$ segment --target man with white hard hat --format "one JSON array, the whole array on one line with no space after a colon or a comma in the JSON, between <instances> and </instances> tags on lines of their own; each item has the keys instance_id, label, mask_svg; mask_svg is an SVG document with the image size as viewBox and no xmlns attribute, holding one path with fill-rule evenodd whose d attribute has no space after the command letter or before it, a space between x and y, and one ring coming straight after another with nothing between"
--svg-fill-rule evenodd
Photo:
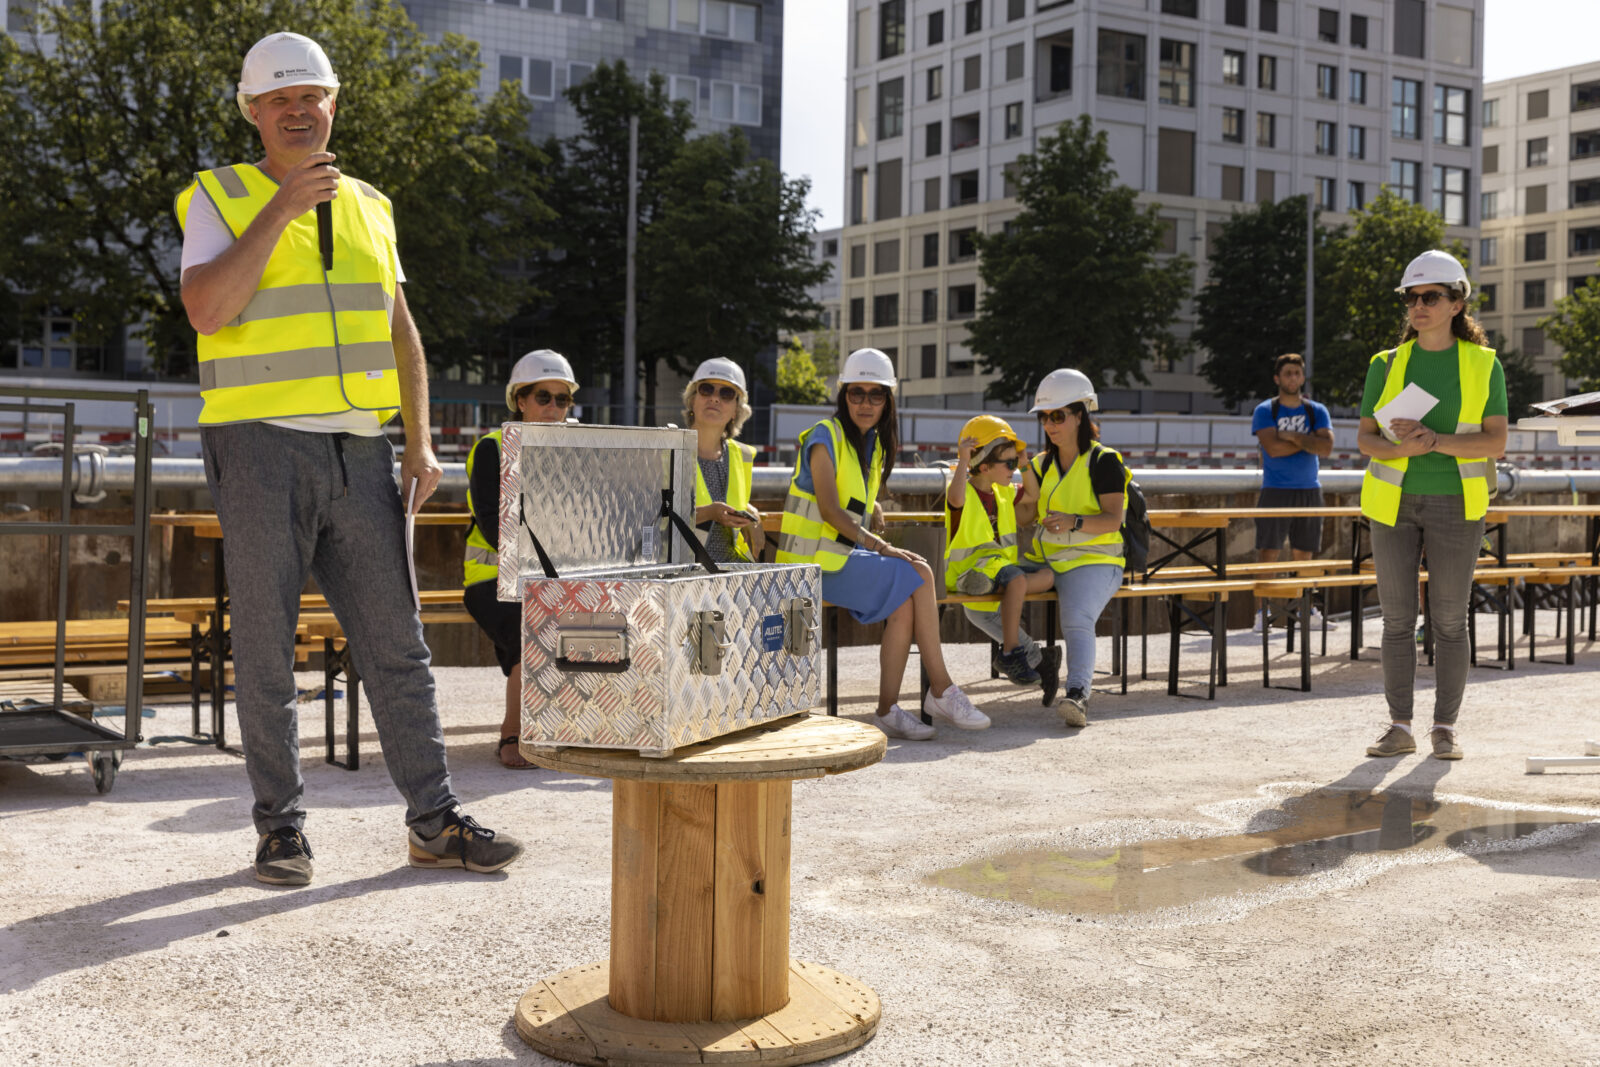
<instances>
[{"instance_id":1,"label":"man with white hard hat","mask_svg":"<svg viewBox=\"0 0 1600 1067\"><path fill-rule=\"evenodd\" d=\"M296 33L273 33L246 54L236 100L261 137L263 159L199 172L174 205L183 232L182 299L198 338L202 451L208 482L225 538L239 713L257 832L256 878L269 884L307 885L312 873L299 760L294 641L301 587L311 573L344 627L357 668L367 687L390 775L407 802L409 861L415 867L498 871L521 855L522 845L461 815L451 786L426 645L408 577L403 530L405 507L393 475L394 456L382 426L399 411L407 434L400 476L414 508L430 497L442 474L431 448L424 352L404 298L391 204L378 190L335 169L328 148L340 82L320 45Z\"/></svg>"}]
</instances>

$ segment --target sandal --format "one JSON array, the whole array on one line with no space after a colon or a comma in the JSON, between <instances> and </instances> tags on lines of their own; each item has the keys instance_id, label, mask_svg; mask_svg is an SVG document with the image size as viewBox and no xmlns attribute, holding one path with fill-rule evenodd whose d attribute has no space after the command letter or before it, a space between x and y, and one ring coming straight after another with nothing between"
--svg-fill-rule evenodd
<instances>
[{"instance_id":1,"label":"sandal","mask_svg":"<svg viewBox=\"0 0 1600 1067\"><path fill-rule=\"evenodd\" d=\"M497 759L503 768L512 769L532 769L535 765L525 760L519 763L508 764L501 757L507 744L515 746L519 743L520 739L517 735L508 735L501 738L497 747ZM518 751L517 758L522 759Z\"/></svg>"}]
</instances>

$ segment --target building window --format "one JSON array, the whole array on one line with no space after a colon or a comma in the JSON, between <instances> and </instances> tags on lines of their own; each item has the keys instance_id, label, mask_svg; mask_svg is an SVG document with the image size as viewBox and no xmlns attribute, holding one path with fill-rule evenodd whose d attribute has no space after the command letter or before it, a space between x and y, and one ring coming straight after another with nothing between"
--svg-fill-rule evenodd
<instances>
[{"instance_id":1,"label":"building window","mask_svg":"<svg viewBox=\"0 0 1600 1067\"><path fill-rule=\"evenodd\" d=\"M924 211L929 212L941 210L943 206L941 196L941 176L933 176L924 180Z\"/></svg>"},{"instance_id":2,"label":"building window","mask_svg":"<svg viewBox=\"0 0 1600 1067\"><path fill-rule=\"evenodd\" d=\"M966 351L965 347L952 344L949 348L949 352L946 365L946 377L969 376L974 375L975 365L972 356ZM957 317L952 313L952 318Z\"/></svg>"},{"instance_id":3,"label":"building window","mask_svg":"<svg viewBox=\"0 0 1600 1067\"><path fill-rule=\"evenodd\" d=\"M867 201L869 182L867 168L859 167L852 170L851 195L850 199L852 224L860 224L867 221Z\"/></svg>"},{"instance_id":4,"label":"building window","mask_svg":"<svg viewBox=\"0 0 1600 1067\"><path fill-rule=\"evenodd\" d=\"M699 78L677 75L672 75L669 80L669 94L671 99L684 101L690 113L694 115L698 110L699 96Z\"/></svg>"},{"instance_id":5,"label":"building window","mask_svg":"<svg viewBox=\"0 0 1600 1067\"><path fill-rule=\"evenodd\" d=\"M981 88L981 55L971 55L962 60L962 71L963 77L962 92L970 92Z\"/></svg>"},{"instance_id":6,"label":"building window","mask_svg":"<svg viewBox=\"0 0 1600 1067\"><path fill-rule=\"evenodd\" d=\"M1457 167L1434 165L1432 169L1432 210L1441 215L1446 225L1463 226L1467 224L1467 169Z\"/></svg>"},{"instance_id":7,"label":"building window","mask_svg":"<svg viewBox=\"0 0 1600 1067\"><path fill-rule=\"evenodd\" d=\"M81 343L76 334L73 320L69 315L59 314L28 320L23 328L28 332L0 349L0 366L15 367L24 372L102 374L115 369L108 365L106 347Z\"/></svg>"},{"instance_id":8,"label":"building window","mask_svg":"<svg viewBox=\"0 0 1600 1067\"><path fill-rule=\"evenodd\" d=\"M1478 310L1480 314L1496 311L1496 284L1487 284L1478 287L1481 300Z\"/></svg>"},{"instance_id":9,"label":"building window","mask_svg":"<svg viewBox=\"0 0 1600 1067\"><path fill-rule=\"evenodd\" d=\"M1485 145L1482 150L1483 172L1487 174L1499 173L1498 161L1499 145Z\"/></svg>"},{"instance_id":10,"label":"building window","mask_svg":"<svg viewBox=\"0 0 1600 1067\"><path fill-rule=\"evenodd\" d=\"M933 101L943 97L943 66L935 66L926 71L926 100Z\"/></svg>"},{"instance_id":11,"label":"building window","mask_svg":"<svg viewBox=\"0 0 1600 1067\"><path fill-rule=\"evenodd\" d=\"M1266 90L1276 90L1276 72L1277 68L1276 57L1265 55L1258 55L1258 75L1257 84L1259 89Z\"/></svg>"},{"instance_id":12,"label":"building window","mask_svg":"<svg viewBox=\"0 0 1600 1067\"><path fill-rule=\"evenodd\" d=\"M1420 102L1422 85L1420 81L1394 77L1392 81L1392 111L1391 132L1394 137L1416 140L1420 138Z\"/></svg>"},{"instance_id":13,"label":"building window","mask_svg":"<svg viewBox=\"0 0 1600 1067\"><path fill-rule=\"evenodd\" d=\"M873 261L873 274L893 273L899 270L899 254L900 246L899 239L880 240L874 244Z\"/></svg>"},{"instance_id":14,"label":"building window","mask_svg":"<svg viewBox=\"0 0 1600 1067\"><path fill-rule=\"evenodd\" d=\"M863 147L870 143L871 108L871 87L863 86L855 89L853 94L854 106L854 131L853 142L856 147Z\"/></svg>"},{"instance_id":15,"label":"building window","mask_svg":"<svg viewBox=\"0 0 1600 1067\"><path fill-rule=\"evenodd\" d=\"M1263 32L1278 33L1278 5L1277 0L1259 0L1258 17L1258 29Z\"/></svg>"},{"instance_id":16,"label":"building window","mask_svg":"<svg viewBox=\"0 0 1600 1067\"><path fill-rule=\"evenodd\" d=\"M1005 106L1004 117L1004 139L1010 139L1021 137L1023 130L1023 106L1021 102L1013 102Z\"/></svg>"},{"instance_id":17,"label":"building window","mask_svg":"<svg viewBox=\"0 0 1600 1067\"><path fill-rule=\"evenodd\" d=\"M902 213L902 170L901 159L879 161L877 165L877 220L883 220L900 217Z\"/></svg>"},{"instance_id":18,"label":"building window","mask_svg":"<svg viewBox=\"0 0 1600 1067\"><path fill-rule=\"evenodd\" d=\"M885 140L900 136L903 131L904 105L904 78L894 78L878 83L878 140Z\"/></svg>"},{"instance_id":19,"label":"building window","mask_svg":"<svg viewBox=\"0 0 1600 1067\"><path fill-rule=\"evenodd\" d=\"M1317 121L1315 125L1315 154L1333 157L1337 152L1337 125L1331 122Z\"/></svg>"},{"instance_id":20,"label":"building window","mask_svg":"<svg viewBox=\"0 0 1600 1067\"><path fill-rule=\"evenodd\" d=\"M713 119L731 122L742 125L761 126L761 87L713 81L711 85L711 115Z\"/></svg>"},{"instance_id":21,"label":"building window","mask_svg":"<svg viewBox=\"0 0 1600 1067\"><path fill-rule=\"evenodd\" d=\"M1548 165L1548 146L1549 142L1547 137L1529 139L1526 143L1526 166L1530 168Z\"/></svg>"},{"instance_id":22,"label":"building window","mask_svg":"<svg viewBox=\"0 0 1600 1067\"><path fill-rule=\"evenodd\" d=\"M1161 9L1162 13L1192 18L1198 18L1198 0L1162 0Z\"/></svg>"},{"instance_id":23,"label":"building window","mask_svg":"<svg viewBox=\"0 0 1600 1067\"><path fill-rule=\"evenodd\" d=\"M821 245L821 255L825 258L832 259L837 257L839 253L839 242L837 238L830 238L824 240Z\"/></svg>"},{"instance_id":24,"label":"building window","mask_svg":"<svg viewBox=\"0 0 1600 1067\"><path fill-rule=\"evenodd\" d=\"M1499 119L1500 99L1482 101L1482 125L1486 128L1491 128L1499 126Z\"/></svg>"},{"instance_id":25,"label":"building window","mask_svg":"<svg viewBox=\"0 0 1600 1067\"><path fill-rule=\"evenodd\" d=\"M898 298L898 293L874 295L873 299L873 328L893 327L899 325Z\"/></svg>"},{"instance_id":26,"label":"building window","mask_svg":"<svg viewBox=\"0 0 1600 1067\"><path fill-rule=\"evenodd\" d=\"M923 235L923 245L922 268L936 268L939 264L939 251L940 243L939 234L936 232ZM936 206L929 210L937 210Z\"/></svg>"},{"instance_id":27,"label":"building window","mask_svg":"<svg viewBox=\"0 0 1600 1067\"><path fill-rule=\"evenodd\" d=\"M1143 36L1100 29L1098 40L1097 71L1097 90L1099 94L1141 100L1145 99L1145 57L1146 41Z\"/></svg>"},{"instance_id":28,"label":"building window","mask_svg":"<svg viewBox=\"0 0 1600 1067\"><path fill-rule=\"evenodd\" d=\"M1275 173L1271 170L1259 168L1256 172L1256 202L1264 204L1274 203L1275 198Z\"/></svg>"},{"instance_id":29,"label":"building window","mask_svg":"<svg viewBox=\"0 0 1600 1067\"><path fill-rule=\"evenodd\" d=\"M1423 0L1394 0L1394 53L1415 58L1424 58L1424 22L1425 14Z\"/></svg>"},{"instance_id":30,"label":"building window","mask_svg":"<svg viewBox=\"0 0 1600 1067\"><path fill-rule=\"evenodd\" d=\"M1007 0L1007 21L1010 22L1018 21L1026 16L1026 0Z\"/></svg>"},{"instance_id":31,"label":"building window","mask_svg":"<svg viewBox=\"0 0 1600 1067\"><path fill-rule=\"evenodd\" d=\"M1571 228L1570 233L1572 254L1578 256L1591 256L1600 252L1600 227L1591 227Z\"/></svg>"},{"instance_id":32,"label":"building window","mask_svg":"<svg viewBox=\"0 0 1600 1067\"><path fill-rule=\"evenodd\" d=\"M1193 131L1162 128L1158 130L1158 159L1157 192L1183 196L1194 196L1194 149L1195 135Z\"/></svg>"},{"instance_id":33,"label":"building window","mask_svg":"<svg viewBox=\"0 0 1600 1067\"><path fill-rule=\"evenodd\" d=\"M1435 85L1433 105L1433 135L1435 143L1457 146L1468 145L1468 121L1470 94L1467 90L1439 85Z\"/></svg>"},{"instance_id":34,"label":"building window","mask_svg":"<svg viewBox=\"0 0 1600 1067\"><path fill-rule=\"evenodd\" d=\"M971 284L950 287L947 300L947 315L950 320L965 320L973 318L976 312L976 286Z\"/></svg>"},{"instance_id":35,"label":"building window","mask_svg":"<svg viewBox=\"0 0 1600 1067\"><path fill-rule=\"evenodd\" d=\"M1257 115L1257 125L1256 140L1257 146L1270 148L1275 147L1275 114L1260 111Z\"/></svg>"},{"instance_id":36,"label":"building window","mask_svg":"<svg viewBox=\"0 0 1600 1067\"><path fill-rule=\"evenodd\" d=\"M949 262L953 264L972 260L977 257L977 250L974 237L976 230L973 226L951 230L949 235L950 241L950 251Z\"/></svg>"},{"instance_id":37,"label":"building window","mask_svg":"<svg viewBox=\"0 0 1600 1067\"><path fill-rule=\"evenodd\" d=\"M953 151L976 146L981 141L980 124L980 113L974 112L969 114L952 118L951 123L951 147Z\"/></svg>"},{"instance_id":38,"label":"building window","mask_svg":"<svg viewBox=\"0 0 1600 1067\"><path fill-rule=\"evenodd\" d=\"M937 289L930 288L921 290L921 322L926 323L936 322L938 318L938 304Z\"/></svg>"},{"instance_id":39,"label":"building window","mask_svg":"<svg viewBox=\"0 0 1600 1067\"><path fill-rule=\"evenodd\" d=\"M1339 39L1339 12L1334 9L1320 8L1318 12L1318 41L1325 43L1337 44Z\"/></svg>"},{"instance_id":40,"label":"building window","mask_svg":"<svg viewBox=\"0 0 1600 1067\"><path fill-rule=\"evenodd\" d=\"M1224 165L1221 169L1221 199L1234 202L1242 202L1244 198L1244 167Z\"/></svg>"},{"instance_id":41,"label":"building window","mask_svg":"<svg viewBox=\"0 0 1600 1067\"><path fill-rule=\"evenodd\" d=\"M1021 79L1024 75L1025 49L1023 44L1014 44L1006 48L1004 55L1005 82L1009 82Z\"/></svg>"},{"instance_id":42,"label":"building window","mask_svg":"<svg viewBox=\"0 0 1600 1067\"><path fill-rule=\"evenodd\" d=\"M526 95L533 99L554 100L554 85L553 64L548 60L507 55L500 57L500 75L502 81L511 81L520 83Z\"/></svg>"},{"instance_id":43,"label":"building window","mask_svg":"<svg viewBox=\"0 0 1600 1067\"><path fill-rule=\"evenodd\" d=\"M1366 158L1366 128L1352 125L1348 129L1348 156L1353 159L1362 160Z\"/></svg>"},{"instance_id":44,"label":"building window","mask_svg":"<svg viewBox=\"0 0 1600 1067\"><path fill-rule=\"evenodd\" d=\"M1475 14L1469 7L1463 8L1440 3L1432 6L1432 58L1437 62L1460 66L1473 66Z\"/></svg>"},{"instance_id":45,"label":"building window","mask_svg":"<svg viewBox=\"0 0 1600 1067\"><path fill-rule=\"evenodd\" d=\"M1338 96L1337 88L1338 76L1338 68L1332 65L1318 64L1317 69L1317 93L1319 98L1330 100L1337 100Z\"/></svg>"},{"instance_id":46,"label":"building window","mask_svg":"<svg viewBox=\"0 0 1600 1067\"><path fill-rule=\"evenodd\" d=\"M1543 214L1547 209L1547 197L1548 189L1546 185L1527 186L1524 193L1524 202L1525 214Z\"/></svg>"},{"instance_id":47,"label":"building window","mask_svg":"<svg viewBox=\"0 0 1600 1067\"><path fill-rule=\"evenodd\" d=\"M926 344L921 346L921 377L925 379L933 379L937 377L938 367L937 362L938 346L934 344ZM935 321L931 319L927 321Z\"/></svg>"},{"instance_id":48,"label":"building window","mask_svg":"<svg viewBox=\"0 0 1600 1067\"><path fill-rule=\"evenodd\" d=\"M1362 105L1367 104L1367 91L1368 77L1366 71L1350 70L1350 86L1349 99L1351 103Z\"/></svg>"},{"instance_id":49,"label":"building window","mask_svg":"<svg viewBox=\"0 0 1600 1067\"><path fill-rule=\"evenodd\" d=\"M1246 27L1248 23L1247 11L1248 7L1248 0L1225 0L1225 23L1231 26Z\"/></svg>"},{"instance_id":50,"label":"building window","mask_svg":"<svg viewBox=\"0 0 1600 1067\"><path fill-rule=\"evenodd\" d=\"M1498 217L1498 192L1483 192L1480 196L1480 220L1487 221Z\"/></svg>"},{"instance_id":51,"label":"building window","mask_svg":"<svg viewBox=\"0 0 1600 1067\"><path fill-rule=\"evenodd\" d=\"M1569 207L1600 202L1600 178L1571 182Z\"/></svg>"},{"instance_id":52,"label":"building window","mask_svg":"<svg viewBox=\"0 0 1600 1067\"><path fill-rule=\"evenodd\" d=\"M1527 93L1527 119L1532 120L1542 119L1548 117L1549 103L1548 105L1549 95L1548 90L1538 90Z\"/></svg>"},{"instance_id":53,"label":"building window","mask_svg":"<svg viewBox=\"0 0 1600 1067\"><path fill-rule=\"evenodd\" d=\"M1544 280L1524 281L1523 305L1524 309L1536 309L1545 307L1546 295L1546 284Z\"/></svg>"},{"instance_id":54,"label":"building window","mask_svg":"<svg viewBox=\"0 0 1600 1067\"><path fill-rule=\"evenodd\" d=\"M1491 266L1498 263L1498 237L1481 238L1479 242L1479 253L1478 262L1480 266Z\"/></svg>"},{"instance_id":55,"label":"building window","mask_svg":"<svg viewBox=\"0 0 1600 1067\"><path fill-rule=\"evenodd\" d=\"M858 331L865 328L865 303L863 297L850 298L849 305L849 329Z\"/></svg>"},{"instance_id":56,"label":"building window","mask_svg":"<svg viewBox=\"0 0 1600 1067\"><path fill-rule=\"evenodd\" d=\"M1364 208L1366 199L1365 194L1365 183L1358 181L1348 181L1347 186L1347 211L1356 211Z\"/></svg>"},{"instance_id":57,"label":"building window","mask_svg":"<svg viewBox=\"0 0 1600 1067\"><path fill-rule=\"evenodd\" d=\"M1574 112L1582 111L1600 107L1600 81L1592 81L1573 86L1571 109Z\"/></svg>"},{"instance_id":58,"label":"building window","mask_svg":"<svg viewBox=\"0 0 1600 1067\"><path fill-rule=\"evenodd\" d=\"M1331 211L1337 210L1336 195L1336 179L1329 177L1316 177L1316 205L1318 209Z\"/></svg>"},{"instance_id":59,"label":"building window","mask_svg":"<svg viewBox=\"0 0 1600 1067\"><path fill-rule=\"evenodd\" d=\"M1391 161L1390 184L1397 196L1412 203L1420 203L1420 162L1395 159Z\"/></svg>"},{"instance_id":60,"label":"building window","mask_svg":"<svg viewBox=\"0 0 1600 1067\"><path fill-rule=\"evenodd\" d=\"M964 33L969 34L979 33L982 28L982 0L967 0L964 6Z\"/></svg>"},{"instance_id":61,"label":"building window","mask_svg":"<svg viewBox=\"0 0 1600 1067\"><path fill-rule=\"evenodd\" d=\"M1243 128L1245 120L1245 110L1237 108L1225 107L1222 110L1222 139L1226 142L1243 144L1244 140Z\"/></svg>"},{"instance_id":62,"label":"building window","mask_svg":"<svg viewBox=\"0 0 1600 1067\"><path fill-rule=\"evenodd\" d=\"M961 206L977 203L979 198L979 182L977 170L951 175L951 206Z\"/></svg>"},{"instance_id":63,"label":"building window","mask_svg":"<svg viewBox=\"0 0 1600 1067\"><path fill-rule=\"evenodd\" d=\"M849 277L853 279L866 277L867 249L866 244L855 244L850 247L849 254Z\"/></svg>"},{"instance_id":64,"label":"building window","mask_svg":"<svg viewBox=\"0 0 1600 1067\"><path fill-rule=\"evenodd\" d=\"M1544 261L1547 257L1547 232L1533 232L1524 234L1524 262L1535 262Z\"/></svg>"},{"instance_id":65,"label":"building window","mask_svg":"<svg viewBox=\"0 0 1600 1067\"><path fill-rule=\"evenodd\" d=\"M1070 92L1072 83L1072 39L1069 32L1049 41L1048 48L1048 95L1053 96Z\"/></svg>"},{"instance_id":66,"label":"building window","mask_svg":"<svg viewBox=\"0 0 1600 1067\"><path fill-rule=\"evenodd\" d=\"M1159 96L1160 102L1177 106L1193 107L1194 73L1194 43L1161 39L1160 46Z\"/></svg>"},{"instance_id":67,"label":"building window","mask_svg":"<svg viewBox=\"0 0 1600 1067\"><path fill-rule=\"evenodd\" d=\"M1019 167L1016 162L1006 163L1002 168L1002 197L1007 198L1015 198L1018 189L1017 176ZM1008 220L1004 225L1004 233L1011 233L1012 223Z\"/></svg>"},{"instance_id":68,"label":"building window","mask_svg":"<svg viewBox=\"0 0 1600 1067\"><path fill-rule=\"evenodd\" d=\"M1522 332L1522 342L1521 349L1524 354L1530 356L1541 356L1545 354L1544 335L1542 328L1536 326L1524 328Z\"/></svg>"},{"instance_id":69,"label":"building window","mask_svg":"<svg viewBox=\"0 0 1600 1067\"><path fill-rule=\"evenodd\" d=\"M1350 45L1355 48L1366 49L1368 45L1368 17L1359 15L1351 15L1350 22Z\"/></svg>"},{"instance_id":70,"label":"building window","mask_svg":"<svg viewBox=\"0 0 1600 1067\"><path fill-rule=\"evenodd\" d=\"M944 39L944 10L929 13L927 21L927 44L930 46L942 43Z\"/></svg>"},{"instance_id":71,"label":"building window","mask_svg":"<svg viewBox=\"0 0 1600 1067\"><path fill-rule=\"evenodd\" d=\"M1570 158L1574 160L1588 158L1595 155L1600 154L1600 129L1573 134L1570 152Z\"/></svg>"},{"instance_id":72,"label":"building window","mask_svg":"<svg viewBox=\"0 0 1600 1067\"><path fill-rule=\"evenodd\" d=\"M1243 51L1223 50L1223 84L1228 85L1242 86L1246 85L1244 70L1246 55Z\"/></svg>"},{"instance_id":73,"label":"building window","mask_svg":"<svg viewBox=\"0 0 1600 1067\"><path fill-rule=\"evenodd\" d=\"M928 124L925 128L925 155L929 157L940 155L942 151L942 122L937 121Z\"/></svg>"},{"instance_id":74,"label":"building window","mask_svg":"<svg viewBox=\"0 0 1600 1067\"><path fill-rule=\"evenodd\" d=\"M888 59L902 54L905 50L905 0L884 0L879 10L879 59Z\"/></svg>"}]
</instances>

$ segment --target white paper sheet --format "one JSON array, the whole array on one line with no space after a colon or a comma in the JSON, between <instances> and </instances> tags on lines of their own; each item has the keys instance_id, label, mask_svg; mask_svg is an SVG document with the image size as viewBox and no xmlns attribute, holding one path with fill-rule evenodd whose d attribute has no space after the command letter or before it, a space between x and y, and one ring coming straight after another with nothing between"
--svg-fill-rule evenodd
<instances>
[{"instance_id":1,"label":"white paper sheet","mask_svg":"<svg viewBox=\"0 0 1600 1067\"><path fill-rule=\"evenodd\" d=\"M1393 400L1374 411L1374 416L1385 436L1393 442L1398 443L1398 437L1391 431L1390 424L1394 419L1407 419L1419 421L1438 404L1438 399L1414 382L1408 384Z\"/></svg>"},{"instance_id":2,"label":"white paper sheet","mask_svg":"<svg viewBox=\"0 0 1600 1067\"><path fill-rule=\"evenodd\" d=\"M415 608L420 611L420 598L414 560L415 502L417 487L417 480L412 478L407 495L404 531L405 550L409 581Z\"/></svg>"}]
</instances>

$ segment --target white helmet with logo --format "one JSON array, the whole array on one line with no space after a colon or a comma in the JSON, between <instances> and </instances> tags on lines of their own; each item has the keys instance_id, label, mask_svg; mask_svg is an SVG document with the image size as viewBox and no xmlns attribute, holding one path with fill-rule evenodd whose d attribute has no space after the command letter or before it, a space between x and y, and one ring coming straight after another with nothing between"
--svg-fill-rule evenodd
<instances>
[{"instance_id":1,"label":"white helmet with logo","mask_svg":"<svg viewBox=\"0 0 1600 1067\"><path fill-rule=\"evenodd\" d=\"M1063 368L1052 371L1040 382L1036 390L1033 406L1029 409L1030 413L1060 409L1074 403L1083 402L1089 411L1099 410L1093 383L1087 376L1076 370Z\"/></svg>"},{"instance_id":2,"label":"white helmet with logo","mask_svg":"<svg viewBox=\"0 0 1600 1067\"><path fill-rule=\"evenodd\" d=\"M892 392L897 383L893 361L883 352L874 348L862 348L851 353L845 361L838 380L840 386L857 383L866 383L882 385Z\"/></svg>"},{"instance_id":3,"label":"white helmet with logo","mask_svg":"<svg viewBox=\"0 0 1600 1067\"><path fill-rule=\"evenodd\" d=\"M559 380L567 383L575 392L579 387L568 359L553 350L542 349L528 352L520 358L513 368L506 387L506 405L512 412L518 411L514 394L522 386L545 380Z\"/></svg>"},{"instance_id":4,"label":"white helmet with logo","mask_svg":"<svg viewBox=\"0 0 1600 1067\"><path fill-rule=\"evenodd\" d=\"M317 85L326 89L331 97L336 97L340 83L326 54L318 43L302 35L289 32L279 32L263 38L252 47L244 59L236 100L241 113L254 125L248 102L255 97L282 87L297 85Z\"/></svg>"},{"instance_id":5,"label":"white helmet with logo","mask_svg":"<svg viewBox=\"0 0 1600 1067\"><path fill-rule=\"evenodd\" d=\"M1403 293L1411 287L1424 284L1437 284L1462 292L1462 300L1471 294L1471 285L1463 266L1455 256L1440 250L1429 250L1415 257L1405 268L1401 285L1396 287L1395 292Z\"/></svg>"},{"instance_id":6,"label":"white helmet with logo","mask_svg":"<svg viewBox=\"0 0 1600 1067\"><path fill-rule=\"evenodd\" d=\"M741 393L748 394L744 372L735 361L724 358L713 358L704 361L699 365L690 381L690 385L713 379L727 382L737 387Z\"/></svg>"}]
</instances>

